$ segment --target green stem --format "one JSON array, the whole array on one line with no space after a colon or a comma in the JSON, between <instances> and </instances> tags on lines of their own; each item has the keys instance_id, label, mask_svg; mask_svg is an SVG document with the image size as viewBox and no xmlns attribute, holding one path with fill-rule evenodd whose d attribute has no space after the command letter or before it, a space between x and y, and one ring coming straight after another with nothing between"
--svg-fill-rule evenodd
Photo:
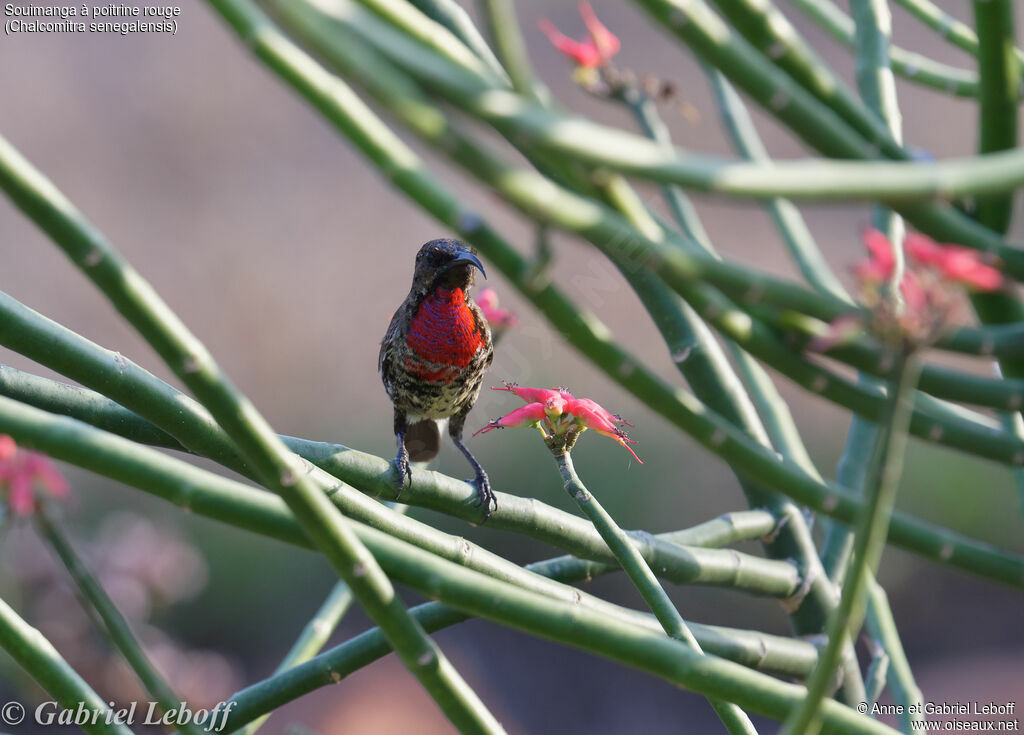
<instances>
[{"instance_id":1,"label":"green stem","mask_svg":"<svg viewBox=\"0 0 1024 735\"><path fill-rule=\"evenodd\" d=\"M895 0L896 4L901 6L926 26L936 32L943 38L963 50L976 56L978 52L978 37L972 28L944 11L929 0Z\"/></svg>"},{"instance_id":2,"label":"green stem","mask_svg":"<svg viewBox=\"0 0 1024 735\"><path fill-rule=\"evenodd\" d=\"M1015 149L1018 142L1017 126L1021 93L1020 53L1014 45L1014 8L1012 2L998 0L990 3L974 2L974 14L979 40L978 60L982 85L979 103L979 153ZM1024 322L1014 298L1006 294L977 294L971 299L976 312L983 323ZM998 232L1007 233L1012 220L1014 196L1012 192L1000 197L984 198L978 201L975 215L978 221ZM1017 437L1024 437L1024 423L1019 404L1009 407L1009 412L1001 414L1000 419L1004 429ZM1001 359L995 365L997 377L1003 380L1024 377L1024 359ZM1024 471L1016 467L1011 474L1018 488L1024 487Z\"/></svg>"},{"instance_id":3,"label":"green stem","mask_svg":"<svg viewBox=\"0 0 1024 735\"><path fill-rule=\"evenodd\" d=\"M351 528L347 519L312 480L247 398L232 384L200 341L192 334L149 285L63 195L21 155L0 138L0 185L18 208L41 227L149 343L168 366L208 410L266 486L281 495L340 576L345 580L368 615L387 632L398 655L454 724L468 732L487 733L503 732L502 728L437 647L411 617L386 576Z\"/></svg>"},{"instance_id":4,"label":"green stem","mask_svg":"<svg viewBox=\"0 0 1024 735\"><path fill-rule=\"evenodd\" d=\"M498 56L511 81L513 89L521 95L544 102L550 98L550 92L536 79L519 26L513 0L479 0L478 5L486 23L489 34Z\"/></svg>"},{"instance_id":5,"label":"green stem","mask_svg":"<svg viewBox=\"0 0 1024 735\"><path fill-rule=\"evenodd\" d=\"M974 0L974 16L981 42L978 58L981 81L979 101L980 133L978 148L981 154L1015 150L1017 136L1018 105L1020 100L1021 70L1015 55L1014 18L1014 0ZM996 232L1007 232L1012 214L1013 191L1007 191L1003 196L979 197L977 204L977 219Z\"/></svg>"},{"instance_id":6,"label":"green stem","mask_svg":"<svg viewBox=\"0 0 1024 735\"><path fill-rule=\"evenodd\" d=\"M975 72L950 66L894 45L890 51L893 70L907 80L958 96L976 99L978 91L978 76ZM851 17L843 12L832 0L790 0L791 4L800 9L803 13L835 39L852 49L854 45L855 25Z\"/></svg>"},{"instance_id":7,"label":"green stem","mask_svg":"<svg viewBox=\"0 0 1024 735\"><path fill-rule=\"evenodd\" d=\"M87 683L62 657L40 631L32 627L11 608L4 600L0 599L0 646L64 709L73 712L81 705L90 713L98 713L98 721L94 724L91 720L82 726L83 730L91 735L132 735L131 730L116 719L115 714ZM111 723L105 722L109 716Z\"/></svg>"},{"instance_id":8,"label":"green stem","mask_svg":"<svg viewBox=\"0 0 1024 735\"><path fill-rule=\"evenodd\" d=\"M681 641L698 653L703 653L701 647L647 563L634 546L629 538L582 483L575 471L568 448L552 449L563 483L564 488L594 525L622 567L670 637ZM744 711L733 704L714 699L708 700L730 733L757 733Z\"/></svg>"},{"instance_id":9,"label":"green stem","mask_svg":"<svg viewBox=\"0 0 1024 735\"><path fill-rule=\"evenodd\" d=\"M896 0L897 4L903 7L925 25L935 31L946 40L965 51L975 56L981 56L978 36L970 26L960 21L937 6L929 0ZM1024 68L1024 51L1019 48L1014 48L1012 53L1018 65Z\"/></svg>"},{"instance_id":10,"label":"green stem","mask_svg":"<svg viewBox=\"0 0 1024 735\"><path fill-rule=\"evenodd\" d=\"M841 599L830 620L827 631L828 641L808 682L807 695L799 707L790 714L783 731L787 735L812 735L820 729L820 713L823 702L834 683L841 652L847 640L859 630L865 592L884 547L900 477L911 409L909 400L917 375L917 369L913 355L909 355L895 366L889 388L886 412L879 424L879 432L868 478L866 503L858 521L853 551L853 559L844 576Z\"/></svg>"},{"instance_id":11,"label":"green stem","mask_svg":"<svg viewBox=\"0 0 1024 735\"><path fill-rule=\"evenodd\" d=\"M648 95L642 93L633 85L620 85L614 97L626 105L640 125L646 136L660 144L667 150L671 151L674 147L667 126L658 114L656 102ZM714 252L710 239L692 203L678 187L670 184L663 184L659 189L682 233L700 246L703 251Z\"/></svg>"},{"instance_id":12,"label":"green stem","mask_svg":"<svg viewBox=\"0 0 1024 735\"><path fill-rule=\"evenodd\" d=\"M486 75L491 79L507 85L508 79L504 70L494 57L474 26L471 33L480 40L472 45L465 43L459 36L464 33L470 33L466 25L472 26L472 22L466 17L458 23L458 30L453 30L446 24L424 14L425 9L442 10L442 16L451 22L456 14L466 15L452 0L417 0L421 6L400 0L359 0L361 4L396 28L401 28L411 38L463 67ZM236 26L244 22L244 16L252 12L259 12L255 8L245 9L239 7L227 8L232 14L226 18ZM487 49L487 58L478 55L479 51L472 47L478 43Z\"/></svg>"},{"instance_id":13,"label":"green stem","mask_svg":"<svg viewBox=\"0 0 1024 735\"><path fill-rule=\"evenodd\" d=\"M50 505L43 503L35 515L35 524L41 536L64 566L84 599L93 609L103 624L104 631L135 673L146 690L165 713L177 710L182 703L169 684L154 667L133 634L129 624L103 589L79 558L68 540L51 515ZM194 723L190 722L179 727L182 731L191 735L198 735L204 731Z\"/></svg>"},{"instance_id":14,"label":"green stem","mask_svg":"<svg viewBox=\"0 0 1024 735\"><path fill-rule=\"evenodd\" d=\"M412 4L423 14L447 28L468 48L485 63L496 78L507 80L506 70L500 62L465 10L453 0L411 0Z\"/></svg>"},{"instance_id":15,"label":"green stem","mask_svg":"<svg viewBox=\"0 0 1024 735\"><path fill-rule=\"evenodd\" d=\"M731 22L762 55L765 64L774 64L783 70L794 80L834 111L866 140L871 141L889 156L901 157L902 153L898 137L863 104L846 84L811 47L783 13L769 0L712 0Z\"/></svg>"},{"instance_id":16,"label":"green stem","mask_svg":"<svg viewBox=\"0 0 1024 735\"><path fill-rule=\"evenodd\" d=\"M885 591L872 577L868 582L867 591L868 606L866 623L871 636L884 648L889 660L887 681L894 703L904 706L899 718L902 731L907 735L923 729L924 716L923 711L923 696L915 680L901 642Z\"/></svg>"},{"instance_id":17,"label":"green stem","mask_svg":"<svg viewBox=\"0 0 1024 735\"><path fill-rule=\"evenodd\" d=\"M353 600L351 589L343 582L339 581L334 586L322 605L315 614L307 623L291 648L274 671L273 675L281 674L311 659L319 654L349 608ZM248 723L240 731L241 735L253 735L265 722L269 717L269 713ZM410 614L419 621L411 609Z\"/></svg>"},{"instance_id":18,"label":"green stem","mask_svg":"<svg viewBox=\"0 0 1024 735\"><path fill-rule=\"evenodd\" d=\"M852 301L824 258L799 211L793 203L786 199L776 197L766 201L766 205L791 254L805 279L814 289L852 305ZM746 159L757 162L769 162L769 156L745 104L728 79L718 71L708 67L707 72L725 129L737 151Z\"/></svg>"}]
</instances>

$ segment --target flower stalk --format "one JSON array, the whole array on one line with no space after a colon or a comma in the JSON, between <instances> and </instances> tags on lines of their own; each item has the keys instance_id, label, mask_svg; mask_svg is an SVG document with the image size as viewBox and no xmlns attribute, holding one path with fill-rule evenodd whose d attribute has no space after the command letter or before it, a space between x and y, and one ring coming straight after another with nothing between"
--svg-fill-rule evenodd
<instances>
[{"instance_id":1,"label":"flower stalk","mask_svg":"<svg viewBox=\"0 0 1024 735\"><path fill-rule=\"evenodd\" d=\"M178 710L183 703L169 684L150 661L143 648L132 633L130 625L75 551L54 517L52 508L45 501L34 516L35 525L41 537L64 567L77 588L84 603L88 604L102 623L103 631L135 673L146 690L165 713ZM179 725L181 731L187 735L201 735L204 731L194 722L190 721Z\"/></svg>"},{"instance_id":2,"label":"flower stalk","mask_svg":"<svg viewBox=\"0 0 1024 735\"><path fill-rule=\"evenodd\" d=\"M659 582L656 576L625 533L584 485L576 473L571 457L571 449L579 434L578 430L572 429L561 435L547 435L544 440L556 461L565 490L594 525L622 567L670 637L682 641L697 653L703 653L700 645ZM709 698L710 703L731 735L743 733L754 735L756 731L748 716L741 708L729 702Z\"/></svg>"},{"instance_id":3,"label":"flower stalk","mask_svg":"<svg viewBox=\"0 0 1024 735\"><path fill-rule=\"evenodd\" d=\"M807 695L799 707L790 714L782 731L787 735L813 735L821 728L820 708L834 683L840 654L846 642L855 638L862 622L865 596L884 547L901 474L910 416L909 396L913 389L919 369L915 355L909 350L894 367L889 387L886 413L879 425L877 438L867 478L865 504L857 523L851 561L843 578L841 599L830 618L827 630L827 643L807 684Z\"/></svg>"}]
</instances>

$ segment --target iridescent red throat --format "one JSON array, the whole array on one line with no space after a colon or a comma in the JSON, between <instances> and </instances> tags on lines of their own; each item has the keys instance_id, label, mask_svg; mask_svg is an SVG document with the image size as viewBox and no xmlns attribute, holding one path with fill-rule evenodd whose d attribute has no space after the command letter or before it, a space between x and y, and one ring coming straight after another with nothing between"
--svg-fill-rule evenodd
<instances>
[{"instance_id":1,"label":"iridescent red throat","mask_svg":"<svg viewBox=\"0 0 1024 735\"><path fill-rule=\"evenodd\" d=\"M407 343L413 352L424 362L442 366L462 368L468 366L484 342L483 336L477 328L475 316L467 304L465 291L460 288L450 289L440 287L423 299L412 319L409 329ZM424 379L433 380L443 379L444 370L432 370L426 364L415 371Z\"/></svg>"}]
</instances>

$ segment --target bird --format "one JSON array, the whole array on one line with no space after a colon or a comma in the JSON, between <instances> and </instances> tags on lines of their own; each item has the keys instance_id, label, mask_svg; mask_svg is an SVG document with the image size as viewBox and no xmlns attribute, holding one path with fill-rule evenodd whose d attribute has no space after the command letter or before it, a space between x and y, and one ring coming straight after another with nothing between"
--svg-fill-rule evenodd
<instances>
[{"instance_id":1,"label":"bird","mask_svg":"<svg viewBox=\"0 0 1024 735\"><path fill-rule=\"evenodd\" d=\"M411 479L410 461L428 461L436 457L440 449L441 423L447 419L450 438L472 466L478 502L482 505L485 521L498 505L485 470L463 441L463 430L468 415L479 396L485 372L493 360L492 335L484 314L469 294L477 270L486 278L485 268L472 249L456 239L434 239L423 244L417 253L410 291L393 316L380 347L378 367L386 391L394 406L394 430L398 448L394 463L397 474L398 497Z\"/></svg>"}]
</instances>

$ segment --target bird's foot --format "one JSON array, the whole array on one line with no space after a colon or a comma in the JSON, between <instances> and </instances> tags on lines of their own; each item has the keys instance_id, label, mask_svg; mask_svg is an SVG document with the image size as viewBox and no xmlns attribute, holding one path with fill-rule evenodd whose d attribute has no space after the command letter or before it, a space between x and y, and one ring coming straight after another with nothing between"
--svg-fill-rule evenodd
<instances>
[{"instance_id":1,"label":"bird's foot","mask_svg":"<svg viewBox=\"0 0 1024 735\"><path fill-rule=\"evenodd\" d=\"M406 486L407 482L411 484L412 478L409 454L403 444L399 450L394 461L394 465L397 472L397 485L398 491L395 497L396 501L400 497Z\"/></svg>"},{"instance_id":2,"label":"bird's foot","mask_svg":"<svg viewBox=\"0 0 1024 735\"><path fill-rule=\"evenodd\" d=\"M477 491L477 496L475 504L483 506L483 522L486 522L493 511L497 509L497 500L495 495L491 488L489 480L485 472L481 468L474 479L466 481L475 487Z\"/></svg>"}]
</instances>

